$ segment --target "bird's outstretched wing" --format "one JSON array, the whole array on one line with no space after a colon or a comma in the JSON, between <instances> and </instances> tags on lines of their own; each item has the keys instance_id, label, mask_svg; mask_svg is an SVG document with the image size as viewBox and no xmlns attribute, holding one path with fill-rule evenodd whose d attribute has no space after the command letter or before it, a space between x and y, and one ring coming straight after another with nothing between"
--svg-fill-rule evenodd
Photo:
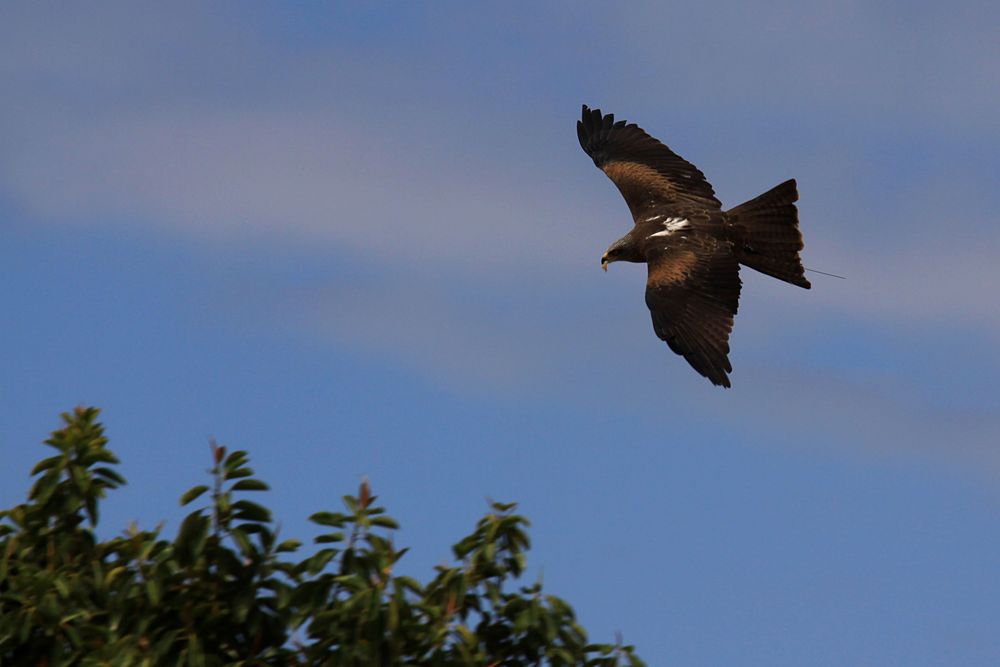
<instances>
[{"instance_id":1,"label":"bird's outstretched wing","mask_svg":"<svg viewBox=\"0 0 1000 667\"><path fill-rule=\"evenodd\" d=\"M636 125L623 120L615 122L613 114L604 115L597 109L591 110L584 104L581 119L577 124L579 140L582 148L616 185L625 199L635 220L639 221L651 212L680 212L692 206L699 209L722 209L712 187L699 169L676 154Z\"/></svg>"},{"instance_id":2,"label":"bird's outstretched wing","mask_svg":"<svg viewBox=\"0 0 1000 667\"><path fill-rule=\"evenodd\" d=\"M648 276L645 299L651 314L655 333L676 353L683 356L696 371L718 386L730 387L728 375L732 370L728 357L729 339L738 305L741 284L737 260L726 246L706 237L694 237L684 243L647 251Z\"/></svg>"}]
</instances>

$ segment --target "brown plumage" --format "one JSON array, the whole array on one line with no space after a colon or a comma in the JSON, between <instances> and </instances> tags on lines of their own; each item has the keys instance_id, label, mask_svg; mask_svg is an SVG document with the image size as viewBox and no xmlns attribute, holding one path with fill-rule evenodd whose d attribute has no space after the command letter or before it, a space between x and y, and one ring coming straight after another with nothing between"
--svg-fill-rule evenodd
<instances>
[{"instance_id":1,"label":"brown plumage","mask_svg":"<svg viewBox=\"0 0 1000 667\"><path fill-rule=\"evenodd\" d=\"M798 254L803 246L795 204L798 196L794 179L726 212L702 172L637 126L583 106L582 119L576 124L581 147L618 188L632 213L634 228L612 244L602 258L602 267L613 261L644 262L648 267L646 300L657 336L713 384L730 387L729 339L741 289L740 264L806 289L810 287Z\"/></svg>"}]
</instances>

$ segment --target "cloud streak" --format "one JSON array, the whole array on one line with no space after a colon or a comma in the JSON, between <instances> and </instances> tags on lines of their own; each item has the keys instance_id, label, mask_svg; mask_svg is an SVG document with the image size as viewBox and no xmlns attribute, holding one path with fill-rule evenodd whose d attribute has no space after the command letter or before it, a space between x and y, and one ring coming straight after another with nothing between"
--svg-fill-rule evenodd
<instances>
[{"instance_id":1,"label":"cloud streak","mask_svg":"<svg viewBox=\"0 0 1000 667\"><path fill-rule=\"evenodd\" d=\"M599 252L624 229L627 213L616 192L575 147L573 123L578 103L620 102L611 109L650 128L680 126L665 139L705 151L688 157L705 168L720 194L740 189L747 198L786 176L800 177L807 263L850 276L801 294L750 276L735 336L747 356L735 359L738 369L775 365L772 320L792 339L815 334L817 323L834 322L899 331L902 365L916 366L924 347L906 344L911 328L969 331L995 344L1000 338L1000 316L993 304L996 192L982 173L996 162L989 150L972 162L945 146L949 137L997 142L986 112L997 104L997 48L984 22L969 21L965 11L916 13L899 22L868 6L850 5L839 11L787 6L759 15L734 4L725 11L717 50L696 41L719 12L644 6L580 34L552 33L580 67L514 57L491 42L470 51L475 18L460 12L431 28L419 56L403 41L352 59L350 43L283 52L238 21L196 10L138 20L127 6L106 15L37 22L29 15L6 23L0 72L15 102L1 111L0 191L35 224L122 225L265 254L276 241L350 258L357 272L309 290L275 294L271 305L307 335L409 365L444 382L507 388L621 383L608 359L645 370L649 355L669 356L648 330L640 270L597 277ZM958 422L947 411L915 412L896 403L891 386L856 386L853 380L804 363L802 372L777 370L769 389L730 400L747 420L780 406L782 429L799 435L829 415L864 414L865 430L830 429L867 447L902 440L984 442L999 430L989 416ZM934 125L942 133L922 149L919 179L912 179L908 135L883 141L854 129L861 116L880 129L899 122L907 132ZM619 36L620 51L602 53L583 38L596 32ZM480 79L455 80L457 61L475 56ZM996 371L998 358L968 359L958 352L954 364ZM822 339L813 355L835 354L837 341ZM656 367L678 375L689 371L672 358ZM975 446L968 459L994 462ZM771 34L793 35L791 45L768 38ZM920 424L900 435L893 430L901 423ZM542 12L542 27L561 18ZM746 131L725 126L745 118ZM791 128L767 129L784 118ZM565 71L570 83L554 85Z\"/></svg>"}]
</instances>

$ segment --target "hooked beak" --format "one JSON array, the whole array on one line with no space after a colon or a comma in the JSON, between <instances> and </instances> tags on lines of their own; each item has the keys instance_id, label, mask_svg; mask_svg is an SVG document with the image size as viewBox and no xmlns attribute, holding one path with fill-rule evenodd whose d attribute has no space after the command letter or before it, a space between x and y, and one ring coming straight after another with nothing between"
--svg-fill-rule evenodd
<instances>
[{"instance_id":1,"label":"hooked beak","mask_svg":"<svg viewBox=\"0 0 1000 667\"><path fill-rule=\"evenodd\" d=\"M609 262L607 258L606 254L602 256L601 261L601 267L606 273Z\"/></svg>"}]
</instances>

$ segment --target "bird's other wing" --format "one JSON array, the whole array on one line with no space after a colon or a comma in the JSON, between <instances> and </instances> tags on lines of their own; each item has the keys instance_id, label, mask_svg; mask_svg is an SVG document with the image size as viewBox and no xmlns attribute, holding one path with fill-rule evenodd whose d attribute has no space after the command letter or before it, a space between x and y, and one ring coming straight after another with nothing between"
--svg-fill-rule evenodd
<instances>
[{"instance_id":1,"label":"bird's other wing","mask_svg":"<svg viewBox=\"0 0 1000 667\"><path fill-rule=\"evenodd\" d=\"M729 339L738 305L741 286L738 263L729 248L711 238L692 237L687 242L664 248L654 248L647 252L648 275L645 299L650 310L655 333L676 353L683 356L695 370L716 385L731 387L728 375L732 370L728 357Z\"/></svg>"},{"instance_id":2,"label":"bird's other wing","mask_svg":"<svg viewBox=\"0 0 1000 667\"><path fill-rule=\"evenodd\" d=\"M582 148L618 187L637 222L650 212L669 212L691 207L722 210L712 187L699 169L673 152L666 146L635 125L622 120L615 122L613 114L604 115L597 109L591 110L584 104L581 119L577 124L578 136Z\"/></svg>"}]
</instances>

